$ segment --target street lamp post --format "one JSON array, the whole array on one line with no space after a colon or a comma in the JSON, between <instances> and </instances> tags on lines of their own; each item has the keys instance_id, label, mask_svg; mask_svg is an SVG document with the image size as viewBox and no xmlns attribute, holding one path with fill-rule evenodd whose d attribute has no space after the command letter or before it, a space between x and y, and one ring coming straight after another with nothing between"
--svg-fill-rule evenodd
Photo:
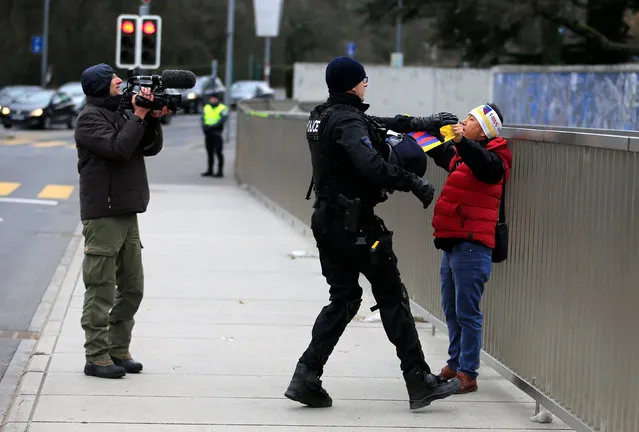
<instances>
[{"instance_id":1,"label":"street lamp post","mask_svg":"<svg viewBox=\"0 0 639 432\"><path fill-rule=\"evenodd\" d=\"M235 5L235 0L228 0L227 23L227 39L226 54L225 73L226 89L224 99L225 106L230 106L230 89L232 84L233 64L233 49L234 27ZM226 132L226 137L227 143L230 139L230 125L225 128Z\"/></svg>"},{"instance_id":2,"label":"street lamp post","mask_svg":"<svg viewBox=\"0 0 639 432\"><path fill-rule=\"evenodd\" d=\"M402 20L400 16L398 16L396 20L396 52L398 53L402 52ZM402 0L398 0L398 9L401 11L403 4Z\"/></svg>"}]
</instances>

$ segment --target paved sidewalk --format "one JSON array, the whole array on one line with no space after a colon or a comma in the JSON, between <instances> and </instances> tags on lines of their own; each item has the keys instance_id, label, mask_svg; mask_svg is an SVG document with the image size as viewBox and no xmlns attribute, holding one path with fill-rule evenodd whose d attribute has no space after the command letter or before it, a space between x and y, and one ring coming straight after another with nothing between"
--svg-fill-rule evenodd
<instances>
[{"instance_id":1,"label":"paved sidewalk","mask_svg":"<svg viewBox=\"0 0 639 432\"><path fill-rule=\"evenodd\" d=\"M283 397L299 355L307 345L313 320L327 300L327 288L316 257L290 258L292 251L315 251L313 240L302 235L243 190L227 182L220 186L152 186L152 201L148 212L140 217L144 259L146 295L136 319L132 349L135 358L144 363L144 373L113 381L83 376L83 338L80 319L84 287L79 273L82 260L82 244L78 247L10 412L5 419L4 432L35 432L252 431L365 430L374 432L406 430L417 431L524 431L571 430L556 419L552 425L530 422L535 403L484 364L478 393L441 400L415 413L408 411L407 396L394 348L387 340L380 322L365 322L373 299L367 292L359 314L347 330L325 369L324 385L335 401L331 409L308 409ZM430 324L418 323L428 361L436 371L445 363L447 339L440 331L432 337Z\"/></svg>"}]
</instances>

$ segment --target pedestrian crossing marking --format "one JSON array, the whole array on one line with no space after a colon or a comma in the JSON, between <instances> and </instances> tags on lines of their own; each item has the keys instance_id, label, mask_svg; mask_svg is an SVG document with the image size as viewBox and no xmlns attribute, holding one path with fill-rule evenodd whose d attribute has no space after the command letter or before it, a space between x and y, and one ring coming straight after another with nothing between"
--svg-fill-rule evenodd
<instances>
[{"instance_id":1,"label":"pedestrian crossing marking","mask_svg":"<svg viewBox=\"0 0 639 432\"><path fill-rule=\"evenodd\" d=\"M60 146L64 146L68 143L65 141L42 141L44 142L39 142L33 145L33 147L42 148L56 147Z\"/></svg>"},{"instance_id":2,"label":"pedestrian crossing marking","mask_svg":"<svg viewBox=\"0 0 639 432\"><path fill-rule=\"evenodd\" d=\"M17 189L20 185L20 183L10 182L0 182L0 196L7 196L9 195Z\"/></svg>"},{"instance_id":3,"label":"pedestrian crossing marking","mask_svg":"<svg viewBox=\"0 0 639 432\"><path fill-rule=\"evenodd\" d=\"M55 185L51 184L44 187L38 195L38 198L45 199L68 199L74 190L74 186L64 185Z\"/></svg>"}]
</instances>

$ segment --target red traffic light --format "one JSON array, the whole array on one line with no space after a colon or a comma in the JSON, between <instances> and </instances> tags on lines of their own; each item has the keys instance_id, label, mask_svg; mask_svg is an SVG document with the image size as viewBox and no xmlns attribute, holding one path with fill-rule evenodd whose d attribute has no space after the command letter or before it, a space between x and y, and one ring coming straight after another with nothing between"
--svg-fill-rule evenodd
<instances>
[{"instance_id":1,"label":"red traffic light","mask_svg":"<svg viewBox=\"0 0 639 432\"><path fill-rule=\"evenodd\" d=\"M127 21L123 21L121 25L121 29L123 33L128 34L134 33L135 29L135 25L132 21L126 20Z\"/></svg>"},{"instance_id":2,"label":"red traffic light","mask_svg":"<svg viewBox=\"0 0 639 432\"><path fill-rule=\"evenodd\" d=\"M152 21L145 21L142 28L144 33L148 35L151 35L156 33L156 26L154 22Z\"/></svg>"}]
</instances>

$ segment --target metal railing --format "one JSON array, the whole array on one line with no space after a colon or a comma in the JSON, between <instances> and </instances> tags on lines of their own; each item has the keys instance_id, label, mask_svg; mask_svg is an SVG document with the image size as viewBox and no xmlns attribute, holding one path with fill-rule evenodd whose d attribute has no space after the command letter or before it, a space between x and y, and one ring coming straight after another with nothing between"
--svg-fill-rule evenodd
<instances>
[{"instance_id":1,"label":"metal railing","mask_svg":"<svg viewBox=\"0 0 639 432\"><path fill-rule=\"evenodd\" d=\"M505 263L495 264L483 298L484 325L483 359L577 431L639 432L639 217L639 139L627 136L517 128L505 128L504 135L510 139L514 165L506 195L506 213L510 231L509 258ZM244 104L239 109L236 172L237 180L250 186L305 223L310 223L311 202L304 200L311 176L310 156L305 136L307 113L283 112L254 115L260 104ZM395 235L394 239L401 273L412 299L441 325L444 319L441 305L439 273L441 254L432 244L432 205L426 211L412 194L396 193L377 209ZM445 172L430 161L426 175L440 192L445 179Z\"/></svg>"}]
</instances>

